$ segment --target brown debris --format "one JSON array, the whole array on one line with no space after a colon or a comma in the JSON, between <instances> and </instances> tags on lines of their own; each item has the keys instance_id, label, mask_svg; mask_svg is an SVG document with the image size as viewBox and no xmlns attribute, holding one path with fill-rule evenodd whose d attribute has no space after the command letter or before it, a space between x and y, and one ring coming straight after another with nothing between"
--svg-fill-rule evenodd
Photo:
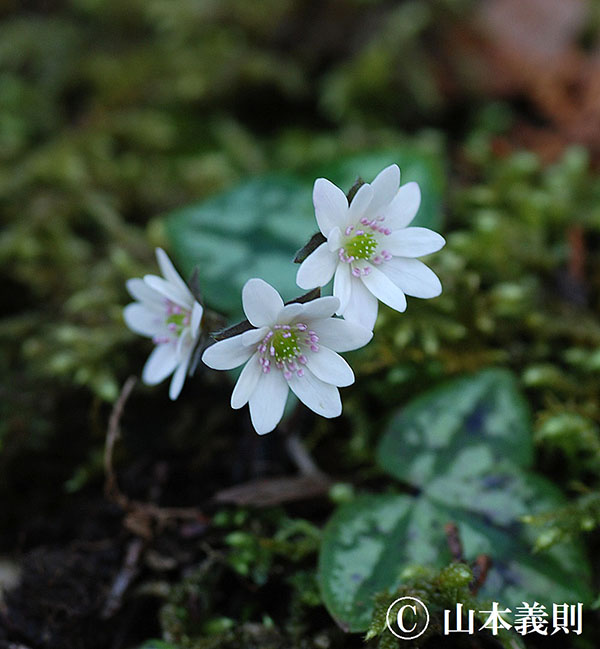
<instances>
[{"instance_id":1,"label":"brown debris","mask_svg":"<svg viewBox=\"0 0 600 649\"><path fill-rule=\"evenodd\" d=\"M459 74L463 83L474 91L489 93L497 97L510 99L523 98L539 113L539 120L548 123L542 124L522 120L511 135L516 146L525 146L538 152L545 161L555 160L568 145L579 144L589 147L596 160L600 162L600 42L595 42L586 50L580 42L589 17L591 4L585 0L490 0L480 3L475 20L457 27L446 45L464 68Z\"/></svg>"}]
</instances>

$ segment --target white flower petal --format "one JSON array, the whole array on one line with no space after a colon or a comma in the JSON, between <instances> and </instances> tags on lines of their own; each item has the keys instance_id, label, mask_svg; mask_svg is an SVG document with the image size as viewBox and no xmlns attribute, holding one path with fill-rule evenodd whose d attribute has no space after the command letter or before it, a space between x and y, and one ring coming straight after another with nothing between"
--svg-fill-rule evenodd
<instances>
[{"instance_id":1,"label":"white flower petal","mask_svg":"<svg viewBox=\"0 0 600 649\"><path fill-rule=\"evenodd\" d=\"M282 418L289 390L288 385L280 371L274 370L267 373L261 373L256 386L249 399L251 421L257 433L262 435L272 431Z\"/></svg>"},{"instance_id":2,"label":"white flower petal","mask_svg":"<svg viewBox=\"0 0 600 649\"><path fill-rule=\"evenodd\" d=\"M334 278L333 292L334 296L338 298L340 302L338 310L338 314L342 314L346 308L351 296L351 289L352 279L350 265L351 264L340 262L337 267Z\"/></svg>"},{"instance_id":3,"label":"white flower petal","mask_svg":"<svg viewBox=\"0 0 600 649\"><path fill-rule=\"evenodd\" d=\"M341 231L339 227L334 227L330 232L327 238L327 246L331 253L332 252L337 253L337 251L342 245L343 239Z\"/></svg>"},{"instance_id":4,"label":"white flower petal","mask_svg":"<svg viewBox=\"0 0 600 649\"><path fill-rule=\"evenodd\" d=\"M392 202L383 210L382 215L385 216L385 226L393 230L405 227L414 219L420 205L421 195L419 185L415 182L409 182L401 187Z\"/></svg>"},{"instance_id":5,"label":"white flower petal","mask_svg":"<svg viewBox=\"0 0 600 649\"><path fill-rule=\"evenodd\" d=\"M354 225L365 213L373 197L373 190L370 184L364 183L357 191L349 206L346 222L349 225Z\"/></svg>"},{"instance_id":6,"label":"white flower petal","mask_svg":"<svg viewBox=\"0 0 600 649\"><path fill-rule=\"evenodd\" d=\"M400 180L400 170L397 164L392 164L380 172L371 184L373 191L373 198L369 206L368 210L371 215L377 216L379 211L390 203L393 199L398 191Z\"/></svg>"},{"instance_id":7,"label":"white flower petal","mask_svg":"<svg viewBox=\"0 0 600 649\"><path fill-rule=\"evenodd\" d=\"M244 406L248 401L254 390L263 371L259 361L259 355L258 352L251 357L242 370L237 381L231 396L231 408L238 409Z\"/></svg>"},{"instance_id":8,"label":"white flower petal","mask_svg":"<svg viewBox=\"0 0 600 649\"><path fill-rule=\"evenodd\" d=\"M161 271L165 279L178 287L181 291L189 296L193 300L193 296L187 285L176 270L165 251L161 248L156 248L156 254L157 260Z\"/></svg>"},{"instance_id":9,"label":"white flower petal","mask_svg":"<svg viewBox=\"0 0 600 649\"><path fill-rule=\"evenodd\" d=\"M302 304L298 303L290 303L292 304L285 305L278 315L277 320L277 324L288 324L294 321L297 321L304 312L304 308Z\"/></svg>"},{"instance_id":10,"label":"white flower petal","mask_svg":"<svg viewBox=\"0 0 600 649\"><path fill-rule=\"evenodd\" d=\"M146 284L144 280L140 278L134 278L127 280L126 287L131 296L136 300L146 303L146 306L159 310L164 311L164 297L159 293Z\"/></svg>"},{"instance_id":11,"label":"white flower petal","mask_svg":"<svg viewBox=\"0 0 600 649\"><path fill-rule=\"evenodd\" d=\"M442 287L439 279L435 273L422 262L416 259L395 257L380 266L382 270L406 295L422 298L431 298L440 295L442 291Z\"/></svg>"},{"instance_id":12,"label":"white flower petal","mask_svg":"<svg viewBox=\"0 0 600 649\"><path fill-rule=\"evenodd\" d=\"M174 371L177 364L177 355L174 343L164 343L156 346L148 358L142 372L142 378L143 382L149 385L155 385L161 382Z\"/></svg>"},{"instance_id":13,"label":"white flower petal","mask_svg":"<svg viewBox=\"0 0 600 649\"><path fill-rule=\"evenodd\" d=\"M207 365L213 369L220 370L227 370L235 368L245 362L253 354L254 350L251 346L247 346L243 344L242 338L244 333L215 343L206 349L202 356L202 361Z\"/></svg>"},{"instance_id":14,"label":"white flower petal","mask_svg":"<svg viewBox=\"0 0 600 649\"><path fill-rule=\"evenodd\" d=\"M198 302L194 302L192 310L191 319L191 331L193 336L196 337L200 328L202 318L203 314L203 307Z\"/></svg>"},{"instance_id":15,"label":"white flower petal","mask_svg":"<svg viewBox=\"0 0 600 649\"><path fill-rule=\"evenodd\" d=\"M176 340L176 353L177 363L182 362L190 347L193 346L194 341L188 328L185 328Z\"/></svg>"},{"instance_id":16,"label":"white flower petal","mask_svg":"<svg viewBox=\"0 0 600 649\"><path fill-rule=\"evenodd\" d=\"M332 229L337 226L341 228L345 224L348 206L347 199L343 191L328 180L323 178L320 178L315 181L313 192L313 201L317 223L323 235L327 237Z\"/></svg>"},{"instance_id":17,"label":"white flower petal","mask_svg":"<svg viewBox=\"0 0 600 649\"><path fill-rule=\"evenodd\" d=\"M381 301L397 311L403 312L407 306L405 296L401 289L385 274L371 265L371 271L366 275L362 275L360 279L370 292Z\"/></svg>"},{"instance_id":18,"label":"white flower petal","mask_svg":"<svg viewBox=\"0 0 600 649\"><path fill-rule=\"evenodd\" d=\"M312 374L309 370L305 370L304 374L301 378L294 373L288 381L289 386L299 399L308 407L316 413L327 418L331 418L339 416L342 411L342 406L338 388L328 383L322 381Z\"/></svg>"},{"instance_id":19,"label":"white flower petal","mask_svg":"<svg viewBox=\"0 0 600 649\"><path fill-rule=\"evenodd\" d=\"M350 321L337 318L330 318L322 320L311 325L311 329L314 330L319 338L319 344L329 348L336 352L343 352L361 348L367 344L371 339L373 335L372 331L360 325Z\"/></svg>"},{"instance_id":20,"label":"white flower petal","mask_svg":"<svg viewBox=\"0 0 600 649\"><path fill-rule=\"evenodd\" d=\"M421 227L409 227L394 231L383 239L381 245L393 255L412 258L430 254L439 250L445 245L445 239L437 233L429 229Z\"/></svg>"},{"instance_id":21,"label":"white flower petal","mask_svg":"<svg viewBox=\"0 0 600 649\"><path fill-rule=\"evenodd\" d=\"M177 367L173 375L170 385L169 392L169 396L171 400L176 400L181 392L187 373L194 347L193 344L188 346L184 353L184 356Z\"/></svg>"},{"instance_id":22,"label":"white flower petal","mask_svg":"<svg viewBox=\"0 0 600 649\"><path fill-rule=\"evenodd\" d=\"M327 347L319 345L319 352L307 352L306 356L307 360L306 367L319 379L326 383L340 387L344 387L353 384L355 379L353 371L346 361L339 355Z\"/></svg>"},{"instance_id":23,"label":"white flower petal","mask_svg":"<svg viewBox=\"0 0 600 649\"><path fill-rule=\"evenodd\" d=\"M332 296L325 296L305 303L303 312L300 317L307 323L316 319L327 318L333 315L339 307L339 298Z\"/></svg>"},{"instance_id":24,"label":"white flower petal","mask_svg":"<svg viewBox=\"0 0 600 649\"><path fill-rule=\"evenodd\" d=\"M179 287L156 275L146 275L144 278L145 283L150 287L173 302L187 309L191 309L193 304L193 298L189 292L185 292Z\"/></svg>"},{"instance_id":25,"label":"white flower petal","mask_svg":"<svg viewBox=\"0 0 600 649\"><path fill-rule=\"evenodd\" d=\"M165 318L163 314L148 308L146 305L135 302L126 306L123 311L123 315L125 322L130 329L135 332L142 335L151 337L165 330L164 322Z\"/></svg>"},{"instance_id":26,"label":"white flower petal","mask_svg":"<svg viewBox=\"0 0 600 649\"><path fill-rule=\"evenodd\" d=\"M265 326L257 329L252 329L241 334L241 339L242 345L246 347L254 345L261 341L267 334L270 328Z\"/></svg>"},{"instance_id":27,"label":"white flower petal","mask_svg":"<svg viewBox=\"0 0 600 649\"><path fill-rule=\"evenodd\" d=\"M342 314L345 320L356 323L372 331L377 317L378 307L378 303L377 299L364 285L359 278L351 278L351 294L350 299L345 309Z\"/></svg>"},{"instance_id":28,"label":"white flower petal","mask_svg":"<svg viewBox=\"0 0 600 649\"><path fill-rule=\"evenodd\" d=\"M327 243L323 243L306 258L299 267L296 278L296 282L299 287L307 290L323 286L329 282L335 270L338 259L337 254L329 250Z\"/></svg>"},{"instance_id":29,"label":"white flower petal","mask_svg":"<svg viewBox=\"0 0 600 649\"><path fill-rule=\"evenodd\" d=\"M247 281L242 290L242 302L244 311L251 324L257 327L273 324L284 305L282 298L274 288L262 279L254 278Z\"/></svg>"}]
</instances>

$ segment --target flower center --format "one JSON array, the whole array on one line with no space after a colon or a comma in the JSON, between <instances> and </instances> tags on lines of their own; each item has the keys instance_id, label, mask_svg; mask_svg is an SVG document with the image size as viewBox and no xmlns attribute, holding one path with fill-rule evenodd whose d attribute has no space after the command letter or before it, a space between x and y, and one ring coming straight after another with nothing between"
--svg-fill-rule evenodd
<instances>
[{"instance_id":1,"label":"flower center","mask_svg":"<svg viewBox=\"0 0 600 649\"><path fill-rule=\"evenodd\" d=\"M298 343L298 330L288 329L277 329L273 332L273 336L270 341L271 346L274 350L274 357L276 362L289 362L296 358L300 353L300 347Z\"/></svg>"},{"instance_id":2,"label":"flower center","mask_svg":"<svg viewBox=\"0 0 600 649\"><path fill-rule=\"evenodd\" d=\"M369 233L364 233L362 234L358 234L346 241L344 248L347 256L356 259L369 260L377 249L378 243L374 235Z\"/></svg>"},{"instance_id":3,"label":"flower center","mask_svg":"<svg viewBox=\"0 0 600 649\"><path fill-rule=\"evenodd\" d=\"M170 335L160 336L156 336L152 339L155 344L166 343L171 342L174 338L179 338L191 322L190 311L176 304L169 299L165 299L165 308L166 316L164 321Z\"/></svg>"},{"instance_id":4,"label":"flower center","mask_svg":"<svg viewBox=\"0 0 600 649\"><path fill-rule=\"evenodd\" d=\"M373 264L378 265L390 260L393 256L386 250L377 251L381 242L375 234L388 236L392 233L391 229L382 225L385 218L380 216L370 220L366 217L360 218L360 225L355 226L351 225L346 228L345 233L347 238L343 246L338 249L338 256L340 261L352 265L352 275L356 277L369 274L371 270L370 266L362 267L354 265L355 261L368 261ZM366 232L362 227L368 227L373 232Z\"/></svg>"},{"instance_id":5,"label":"flower center","mask_svg":"<svg viewBox=\"0 0 600 649\"><path fill-rule=\"evenodd\" d=\"M301 366L307 364L307 359L302 349L308 348L313 352L318 352L318 337L314 331L308 330L308 325L301 323L291 325L274 325L257 347L259 354L259 360L264 373L268 373L273 367L282 370L286 379L290 379L294 371L300 378L305 373Z\"/></svg>"}]
</instances>

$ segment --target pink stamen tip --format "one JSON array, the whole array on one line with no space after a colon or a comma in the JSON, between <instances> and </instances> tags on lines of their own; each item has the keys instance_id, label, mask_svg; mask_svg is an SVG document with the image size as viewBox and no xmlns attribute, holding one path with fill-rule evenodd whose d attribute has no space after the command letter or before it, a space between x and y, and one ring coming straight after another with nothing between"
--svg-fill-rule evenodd
<instances>
[{"instance_id":1,"label":"pink stamen tip","mask_svg":"<svg viewBox=\"0 0 600 649\"><path fill-rule=\"evenodd\" d=\"M353 230L354 229L353 226L348 226L345 230L346 237L347 236L349 236Z\"/></svg>"},{"instance_id":2,"label":"pink stamen tip","mask_svg":"<svg viewBox=\"0 0 600 649\"><path fill-rule=\"evenodd\" d=\"M385 228L383 231L385 235L389 235L391 234L391 230L389 228Z\"/></svg>"},{"instance_id":3,"label":"pink stamen tip","mask_svg":"<svg viewBox=\"0 0 600 649\"><path fill-rule=\"evenodd\" d=\"M360 276L360 270L357 268L353 268L352 271L351 270L353 276L358 277Z\"/></svg>"},{"instance_id":4,"label":"pink stamen tip","mask_svg":"<svg viewBox=\"0 0 600 649\"><path fill-rule=\"evenodd\" d=\"M298 369L296 373L298 377L300 377L304 376L304 370L302 369Z\"/></svg>"},{"instance_id":5,"label":"pink stamen tip","mask_svg":"<svg viewBox=\"0 0 600 649\"><path fill-rule=\"evenodd\" d=\"M270 367L268 366L263 366L263 370L262 370L265 374L270 372Z\"/></svg>"},{"instance_id":6,"label":"pink stamen tip","mask_svg":"<svg viewBox=\"0 0 600 649\"><path fill-rule=\"evenodd\" d=\"M364 225L368 225L369 224L369 220L365 217L363 217L360 219L360 223Z\"/></svg>"},{"instance_id":7,"label":"pink stamen tip","mask_svg":"<svg viewBox=\"0 0 600 649\"><path fill-rule=\"evenodd\" d=\"M359 236L364 234L364 230L361 229L356 231L356 235Z\"/></svg>"},{"instance_id":8,"label":"pink stamen tip","mask_svg":"<svg viewBox=\"0 0 600 649\"><path fill-rule=\"evenodd\" d=\"M378 216L376 220L381 222L385 220L385 216Z\"/></svg>"},{"instance_id":9,"label":"pink stamen tip","mask_svg":"<svg viewBox=\"0 0 600 649\"><path fill-rule=\"evenodd\" d=\"M282 337L285 338L289 338L291 337L291 333L290 332L286 332L282 334Z\"/></svg>"},{"instance_id":10,"label":"pink stamen tip","mask_svg":"<svg viewBox=\"0 0 600 649\"><path fill-rule=\"evenodd\" d=\"M306 364L307 363L307 359L305 355L303 354L302 354L298 357L298 361L302 364Z\"/></svg>"},{"instance_id":11,"label":"pink stamen tip","mask_svg":"<svg viewBox=\"0 0 600 649\"><path fill-rule=\"evenodd\" d=\"M381 258L378 256L377 256L372 259L372 263L376 264L377 265L381 264L382 262Z\"/></svg>"},{"instance_id":12,"label":"pink stamen tip","mask_svg":"<svg viewBox=\"0 0 600 649\"><path fill-rule=\"evenodd\" d=\"M364 275L368 275L371 271L371 268L369 267L367 267L363 269L363 273Z\"/></svg>"},{"instance_id":13,"label":"pink stamen tip","mask_svg":"<svg viewBox=\"0 0 600 649\"><path fill-rule=\"evenodd\" d=\"M275 356L275 350L274 346L271 346L269 351L271 356Z\"/></svg>"},{"instance_id":14,"label":"pink stamen tip","mask_svg":"<svg viewBox=\"0 0 600 649\"><path fill-rule=\"evenodd\" d=\"M306 331L308 327L307 326L307 325L302 323L298 323L296 326L296 328L300 331Z\"/></svg>"},{"instance_id":15,"label":"pink stamen tip","mask_svg":"<svg viewBox=\"0 0 600 649\"><path fill-rule=\"evenodd\" d=\"M314 344L311 344L310 349L311 347L311 351L316 352L320 351L318 345Z\"/></svg>"},{"instance_id":16,"label":"pink stamen tip","mask_svg":"<svg viewBox=\"0 0 600 649\"><path fill-rule=\"evenodd\" d=\"M289 370L285 370L287 371L284 371L284 376L286 380L287 380L291 379L292 375L292 371L291 373Z\"/></svg>"},{"instance_id":17,"label":"pink stamen tip","mask_svg":"<svg viewBox=\"0 0 600 649\"><path fill-rule=\"evenodd\" d=\"M168 325L168 329L173 332L177 330L177 327L175 323L171 323Z\"/></svg>"}]
</instances>

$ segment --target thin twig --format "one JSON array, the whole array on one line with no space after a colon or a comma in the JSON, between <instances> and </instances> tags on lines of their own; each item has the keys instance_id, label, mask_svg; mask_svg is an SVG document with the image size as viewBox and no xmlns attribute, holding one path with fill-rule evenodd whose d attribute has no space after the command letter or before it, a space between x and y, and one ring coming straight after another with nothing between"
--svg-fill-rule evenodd
<instances>
[{"instance_id":1,"label":"thin twig","mask_svg":"<svg viewBox=\"0 0 600 649\"><path fill-rule=\"evenodd\" d=\"M120 421L127 401L138 379L132 376L127 379L113 408L109 421L105 446L104 463L106 476L105 489L106 496L126 511L153 519L162 524L174 519L192 520L208 522L208 518L199 510L195 508L161 507L153 503L131 500L120 490L114 469L113 460L113 455L115 443L120 437Z\"/></svg>"},{"instance_id":2,"label":"thin twig","mask_svg":"<svg viewBox=\"0 0 600 649\"><path fill-rule=\"evenodd\" d=\"M110 415L106 440L104 458L105 473L106 475L105 492L108 497L125 509L127 508L128 500L120 490L118 486L113 464L113 454L115 443L120 437L120 421L127 401L137 381L136 376L130 376L126 381L116 402Z\"/></svg>"},{"instance_id":3,"label":"thin twig","mask_svg":"<svg viewBox=\"0 0 600 649\"><path fill-rule=\"evenodd\" d=\"M123 596L130 584L137 575L139 571L139 562L145 548L146 540L140 537L134 537L129 544L123 566L114 580L101 615L102 619L107 619L113 616L121 607Z\"/></svg>"},{"instance_id":4,"label":"thin twig","mask_svg":"<svg viewBox=\"0 0 600 649\"><path fill-rule=\"evenodd\" d=\"M450 522L445 525L444 530L446 535L448 546L454 562L464 562L464 557L462 544L458 528L456 524L452 522Z\"/></svg>"},{"instance_id":5,"label":"thin twig","mask_svg":"<svg viewBox=\"0 0 600 649\"><path fill-rule=\"evenodd\" d=\"M482 554L477 556L471 567L472 569L474 578L470 585L470 591L474 596L484 584L487 578L488 572L492 565L492 560L488 555Z\"/></svg>"},{"instance_id":6,"label":"thin twig","mask_svg":"<svg viewBox=\"0 0 600 649\"><path fill-rule=\"evenodd\" d=\"M297 433L291 433L285 436L285 443L288 454L296 466L300 474L306 476L316 476L325 477L324 472L318 467L301 440Z\"/></svg>"}]
</instances>

